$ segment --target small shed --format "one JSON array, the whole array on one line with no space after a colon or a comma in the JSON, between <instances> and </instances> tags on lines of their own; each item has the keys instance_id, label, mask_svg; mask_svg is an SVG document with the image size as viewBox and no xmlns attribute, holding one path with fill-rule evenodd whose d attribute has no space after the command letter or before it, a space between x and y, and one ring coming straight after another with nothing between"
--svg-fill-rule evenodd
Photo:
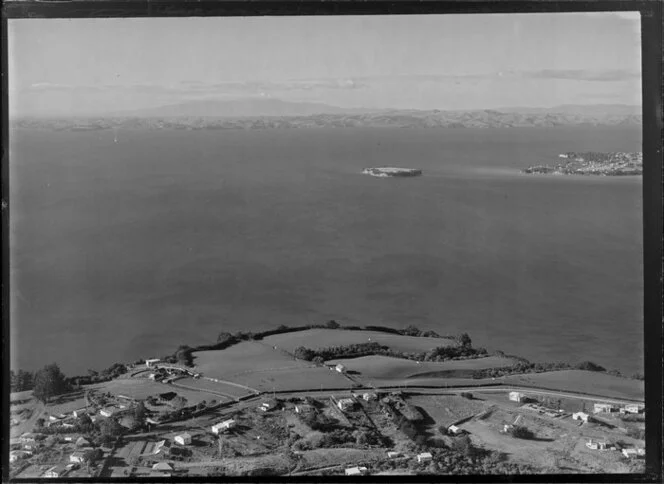
<instances>
[{"instance_id":1,"label":"small shed","mask_svg":"<svg viewBox=\"0 0 664 484\"><path fill-rule=\"evenodd\" d=\"M458 435L462 433L463 431L462 429L455 425L450 425L447 430L449 434L454 435Z\"/></svg>"},{"instance_id":2,"label":"small shed","mask_svg":"<svg viewBox=\"0 0 664 484\"><path fill-rule=\"evenodd\" d=\"M349 468L345 468L345 475L348 476L354 476L363 475L367 472L367 468L365 467L353 467Z\"/></svg>"},{"instance_id":3,"label":"small shed","mask_svg":"<svg viewBox=\"0 0 664 484\"><path fill-rule=\"evenodd\" d=\"M218 434L230 429L236 426L236 422L232 419L228 419L212 426L211 429L214 434Z\"/></svg>"},{"instance_id":4,"label":"small shed","mask_svg":"<svg viewBox=\"0 0 664 484\"><path fill-rule=\"evenodd\" d=\"M525 395L524 394L520 392L513 391L509 393L509 400L521 403L525 399Z\"/></svg>"},{"instance_id":5,"label":"small shed","mask_svg":"<svg viewBox=\"0 0 664 484\"><path fill-rule=\"evenodd\" d=\"M429 462L432 460L432 454L428 452L424 452L426 453L421 453L417 455L417 459L418 463L422 463Z\"/></svg>"},{"instance_id":6,"label":"small shed","mask_svg":"<svg viewBox=\"0 0 664 484\"><path fill-rule=\"evenodd\" d=\"M158 363L160 362L160 359L146 359L145 363L147 368L149 368L153 367Z\"/></svg>"},{"instance_id":7,"label":"small shed","mask_svg":"<svg viewBox=\"0 0 664 484\"><path fill-rule=\"evenodd\" d=\"M180 445L190 445L192 441L192 436L188 433L186 432L175 436L174 439L175 442Z\"/></svg>"},{"instance_id":8,"label":"small shed","mask_svg":"<svg viewBox=\"0 0 664 484\"><path fill-rule=\"evenodd\" d=\"M590 417L587 413L583 412L575 412L577 413L573 413L572 416L573 420L580 420L584 422L588 422L590 418Z\"/></svg>"},{"instance_id":9,"label":"small shed","mask_svg":"<svg viewBox=\"0 0 664 484\"><path fill-rule=\"evenodd\" d=\"M341 365L340 363L335 366L335 370L340 373L344 373L346 372L346 368L342 363Z\"/></svg>"},{"instance_id":10,"label":"small shed","mask_svg":"<svg viewBox=\"0 0 664 484\"><path fill-rule=\"evenodd\" d=\"M393 459L397 458L401 456L401 453L399 452L393 451L389 451L388 450L387 455L389 459Z\"/></svg>"},{"instance_id":11,"label":"small shed","mask_svg":"<svg viewBox=\"0 0 664 484\"><path fill-rule=\"evenodd\" d=\"M364 393L362 397L365 401L373 401L377 400L378 397L377 397L376 393L370 392L366 392L368 393Z\"/></svg>"},{"instance_id":12,"label":"small shed","mask_svg":"<svg viewBox=\"0 0 664 484\"><path fill-rule=\"evenodd\" d=\"M608 413L615 412L617 409L615 405L607 403L594 403L593 410L594 413Z\"/></svg>"},{"instance_id":13,"label":"small shed","mask_svg":"<svg viewBox=\"0 0 664 484\"><path fill-rule=\"evenodd\" d=\"M85 453L81 451L76 451L70 455L69 461L73 463L83 463L85 460Z\"/></svg>"},{"instance_id":14,"label":"small shed","mask_svg":"<svg viewBox=\"0 0 664 484\"><path fill-rule=\"evenodd\" d=\"M167 472L172 472L174 469L172 465L166 462L161 462L154 464L151 468L156 471Z\"/></svg>"}]
</instances>

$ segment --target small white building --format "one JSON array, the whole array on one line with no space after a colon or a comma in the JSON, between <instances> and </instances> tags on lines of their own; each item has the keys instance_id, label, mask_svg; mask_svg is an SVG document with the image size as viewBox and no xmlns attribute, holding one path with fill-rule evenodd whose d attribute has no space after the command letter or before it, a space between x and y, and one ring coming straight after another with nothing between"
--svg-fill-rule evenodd
<instances>
[{"instance_id":1,"label":"small white building","mask_svg":"<svg viewBox=\"0 0 664 484\"><path fill-rule=\"evenodd\" d=\"M615 405L607 403L594 403L593 410L594 413L609 413L617 411L617 407Z\"/></svg>"},{"instance_id":2,"label":"small white building","mask_svg":"<svg viewBox=\"0 0 664 484\"><path fill-rule=\"evenodd\" d=\"M152 467L153 470L164 472L172 472L174 469L172 465L166 462L161 462L154 464Z\"/></svg>"},{"instance_id":3,"label":"small white building","mask_svg":"<svg viewBox=\"0 0 664 484\"><path fill-rule=\"evenodd\" d=\"M454 435L458 435L462 433L462 429L458 427L455 425L450 425L447 430L449 434Z\"/></svg>"},{"instance_id":4,"label":"small white building","mask_svg":"<svg viewBox=\"0 0 664 484\"><path fill-rule=\"evenodd\" d=\"M277 406L276 402L270 401L266 401L268 402L264 402L259 406L259 410L266 412L270 411L276 408Z\"/></svg>"},{"instance_id":5,"label":"small white building","mask_svg":"<svg viewBox=\"0 0 664 484\"><path fill-rule=\"evenodd\" d=\"M340 410L344 411L350 408L351 408L355 405L355 401L353 399L349 398L342 398L337 401L337 405Z\"/></svg>"},{"instance_id":6,"label":"small white building","mask_svg":"<svg viewBox=\"0 0 664 484\"><path fill-rule=\"evenodd\" d=\"M100 415L107 418L112 416L115 412L115 410L111 407L105 407L107 408L102 408L99 412Z\"/></svg>"},{"instance_id":7,"label":"small white building","mask_svg":"<svg viewBox=\"0 0 664 484\"><path fill-rule=\"evenodd\" d=\"M295 405L295 412L299 414L305 414L314 411L314 407L308 404L299 404Z\"/></svg>"},{"instance_id":8,"label":"small white building","mask_svg":"<svg viewBox=\"0 0 664 484\"><path fill-rule=\"evenodd\" d=\"M362 397L365 401L372 401L377 400L378 397L377 397L376 393L364 393Z\"/></svg>"},{"instance_id":9,"label":"small white building","mask_svg":"<svg viewBox=\"0 0 664 484\"><path fill-rule=\"evenodd\" d=\"M623 455L627 458L635 458L644 457L645 455L645 449L641 448L625 448L627 449L622 449L622 451Z\"/></svg>"},{"instance_id":10,"label":"small white building","mask_svg":"<svg viewBox=\"0 0 664 484\"><path fill-rule=\"evenodd\" d=\"M367 472L367 468L365 467L354 467L350 468L346 468L345 471L345 475L348 476L354 476L363 475Z\"/></svg>"},{"instance_id":11,"label":"small white building","mask_svg":"<svg viewBox=\"0 0 664 484\"><path fill-rule=\"evenodd\" d=\"M630 413L635 414L642 413L645 409L644 405L636 404L628 404L623 407L624 408L624 412L622 413Z\"/></svg>"},{"instance_id":12,"label":"small white building","mask_svg":"<svg viewBox=\"0 0 664 484\"><path fill-rule=\"evenodd\" d=\"M84 407L73 411L72 413L73 417L78 418L82 417L83 415L88 413L87 410L88 409Z\"/></svg>"},{"instance_id":13,"label":"small white building","mask_svg":"<svg viewBox=\"0 0 664 484\"><path fill-rule=\"evenodd\" d=\"M149 368L153 367L158 363L160 362L160 359L146 359L145 363L147 368Z\"/></svg>"},{"instance_id":14,"label":"small white building","mask_svg":"<svg viewBox=\"0 0 664 484\"><path fill-rule=\"evenodd\" d=\"M186 445L190 445L192 441L192 437L190 434L185 432L174 437L174 441L178 444L184 446Z\"/></svg>"},{"instance_id":15,"label":"small white building","mask_svg":"<svg viewBox=\"0 0 664 484\"><path fill-rule=\"evenodd\" d=\"M43 477L48 478L58 478L63 476L67 471L66 467L63 465L58 465L50 468L44 472Z\"/></svg>"},{"instance_id":16,"label":"small white building","mask_svg":"<svg viewBox=\"0 0 664 484\"><path fill-rule=\"evenodd\" d=\"M341 364L337 364L335 367L335 370L340 373L345 373L346 371L346 370L345 366Z\"/></svg>"},{"instance_id":17,"label":"small white building","mask_svg":"<svg viewBox=\"0 0 664 484\"><path fill-rule=\"evenodd\" d=\"M170 442L164 440L163 440L156 442L152 450L152 454L156 455L157 454L168 451L170 448Z\"/></svg>"},{"instance_id":18,"label":"small white building","mask_svg":"<svg viewBox=\"0 0 664 484\"><path fill-rule=\"evenodd\" d=\"M81 451L76 451L70 455L70 462L75 463L83 463L85 460L85 453Z\"/></svg>"},{"instance_id":19,"label":"small white building","mask_svg":"<svg viewBox=\"0 0 664 484\"><path fill-rule=\"evenodd\" d=\"M32 452L28 451L20 450L14 450L10 452L9 462L15 462L21 459L28 457L32 455Z\"/></svg>"},{"instance_id":20,"label":"small white building","mask_svg":"<svg viewBox=\"0 0 664 484\"><path fill-rule=\"evenodd\" d=\"M393 459L397 458L401 456L401 452L389 451L388 450L387 455L389 459Z\"/></svg>"},{"instance_id":21,"label":"small white building","mask_svg":"<svg viewBox=\"0 0 664 484\"><path fill-rule=\"evenodd\" d=\"M214 434L218 434L235 427L236 423L234 419L228 419L212 426L211 429Z\"/></svg>"},{"instance_id":22,"label":"small white building","mask_svg":"<svg viewBox=\"0 0 664 484\"><path fill-rule=\"evenodd\" d=\"M584 422L588 422L590 418L590 417L587 413L583 412L575 412L577 413L573 413L572 416L573 420L580 420Z\"/></svg>"},{"instance_id":23,"label":"small white building","mask_svg":"<svg viewBox=\"0 0 664 484\"><path fill-rule=\"evenodd\" d=\"M592 439L589 439L586 443L586 447L593 450L608 450L611 448L610 444L604 441L596 441Z\"/></svg>"},{"instance_id":24,"label":"small white building","mask_svg":"<svg viewBox=\"0 0 664 484\"><path fill-rule=\"evenodd\" d=\"M428 452L424 452L426 453L421 453L417 455L417 459L418 463L422 463L429 462L432 460L432 454Z\"/></svg>"},{"instance_id":25,"label":"small white building","mask_svg":"<svg viewBox=\"0 0 664 484\"><path fill-rule=\"evenodd\" d=\"M514 391L509 393L509 399L510 401L521 402L525 399L525 395L523 393Z\"/></svg>"}]
</instances>

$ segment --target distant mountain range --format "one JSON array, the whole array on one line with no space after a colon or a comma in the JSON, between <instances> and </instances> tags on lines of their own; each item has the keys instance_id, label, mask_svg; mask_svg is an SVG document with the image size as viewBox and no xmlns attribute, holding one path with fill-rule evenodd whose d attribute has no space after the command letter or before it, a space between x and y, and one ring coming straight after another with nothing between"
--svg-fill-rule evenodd
<instances>
[{"instance_id":1,"label":"distant mountain range","mask_svg":"<svg viewBox=\"0 0 664 484\"><path fill-rule=\"evenodd\" d=\"M194 101L149 109L116 113L111 116L61 119L27 118L13 120L18 126L48 128L66 130L91 130L121 127L163 129L259 129L282 128L350 127L452 128L528 127L627 125L641 125L641 108L637 106L621 105L565 105L548 108L530 108L510 107L494 109L460 111L387 109L378 110L341 108L318 103L290 102L274 99L241 99L229 101Z\"/></svg>"}]
</instances>

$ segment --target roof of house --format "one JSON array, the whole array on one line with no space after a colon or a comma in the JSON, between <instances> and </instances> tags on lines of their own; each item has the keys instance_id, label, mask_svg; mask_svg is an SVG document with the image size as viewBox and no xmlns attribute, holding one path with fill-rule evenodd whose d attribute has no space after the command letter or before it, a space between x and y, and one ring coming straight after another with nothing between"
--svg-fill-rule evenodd
<instances>
[{"instance_id":1,"label":"roof of house","mask_svg":"<svg viewBox=\"0 0 664 484\"><path fill-rule=\"evenodd\" d=\"M161 462L153 465L152 469L155 470L164 470L171 471L174 469L173 468L169 463L165 462Z\"/></svg>"},{"instance_id":2,"label":"roof of house","mask_svg":"<svg viewBox=\"0 0 664 484\"><path fill-rule=\"evenodd\" d=\"M432 456L432 454L428 452L424 452L426 453L421 453L416 457L427 458L431 458Z\"/></svg>"}]
</instances>

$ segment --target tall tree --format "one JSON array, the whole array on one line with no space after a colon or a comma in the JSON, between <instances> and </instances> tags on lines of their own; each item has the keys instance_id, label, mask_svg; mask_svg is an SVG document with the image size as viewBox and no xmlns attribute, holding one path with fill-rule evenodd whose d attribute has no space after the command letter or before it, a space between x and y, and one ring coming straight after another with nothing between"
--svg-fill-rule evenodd
<instances>
[{"instance_id":1,"label":"tall tree","mask_svg":"<svg viewBox=\"0 0 664 484\"><path fill-rule=\"evenodd\" d=\"M35 374L34 381L34 396L38 399L44 402L48 402L50 398L61 394L67 391L66 379L64 375L60 370L58 364L54 363L44 367Z\"/></svg>"}]
</instances>

